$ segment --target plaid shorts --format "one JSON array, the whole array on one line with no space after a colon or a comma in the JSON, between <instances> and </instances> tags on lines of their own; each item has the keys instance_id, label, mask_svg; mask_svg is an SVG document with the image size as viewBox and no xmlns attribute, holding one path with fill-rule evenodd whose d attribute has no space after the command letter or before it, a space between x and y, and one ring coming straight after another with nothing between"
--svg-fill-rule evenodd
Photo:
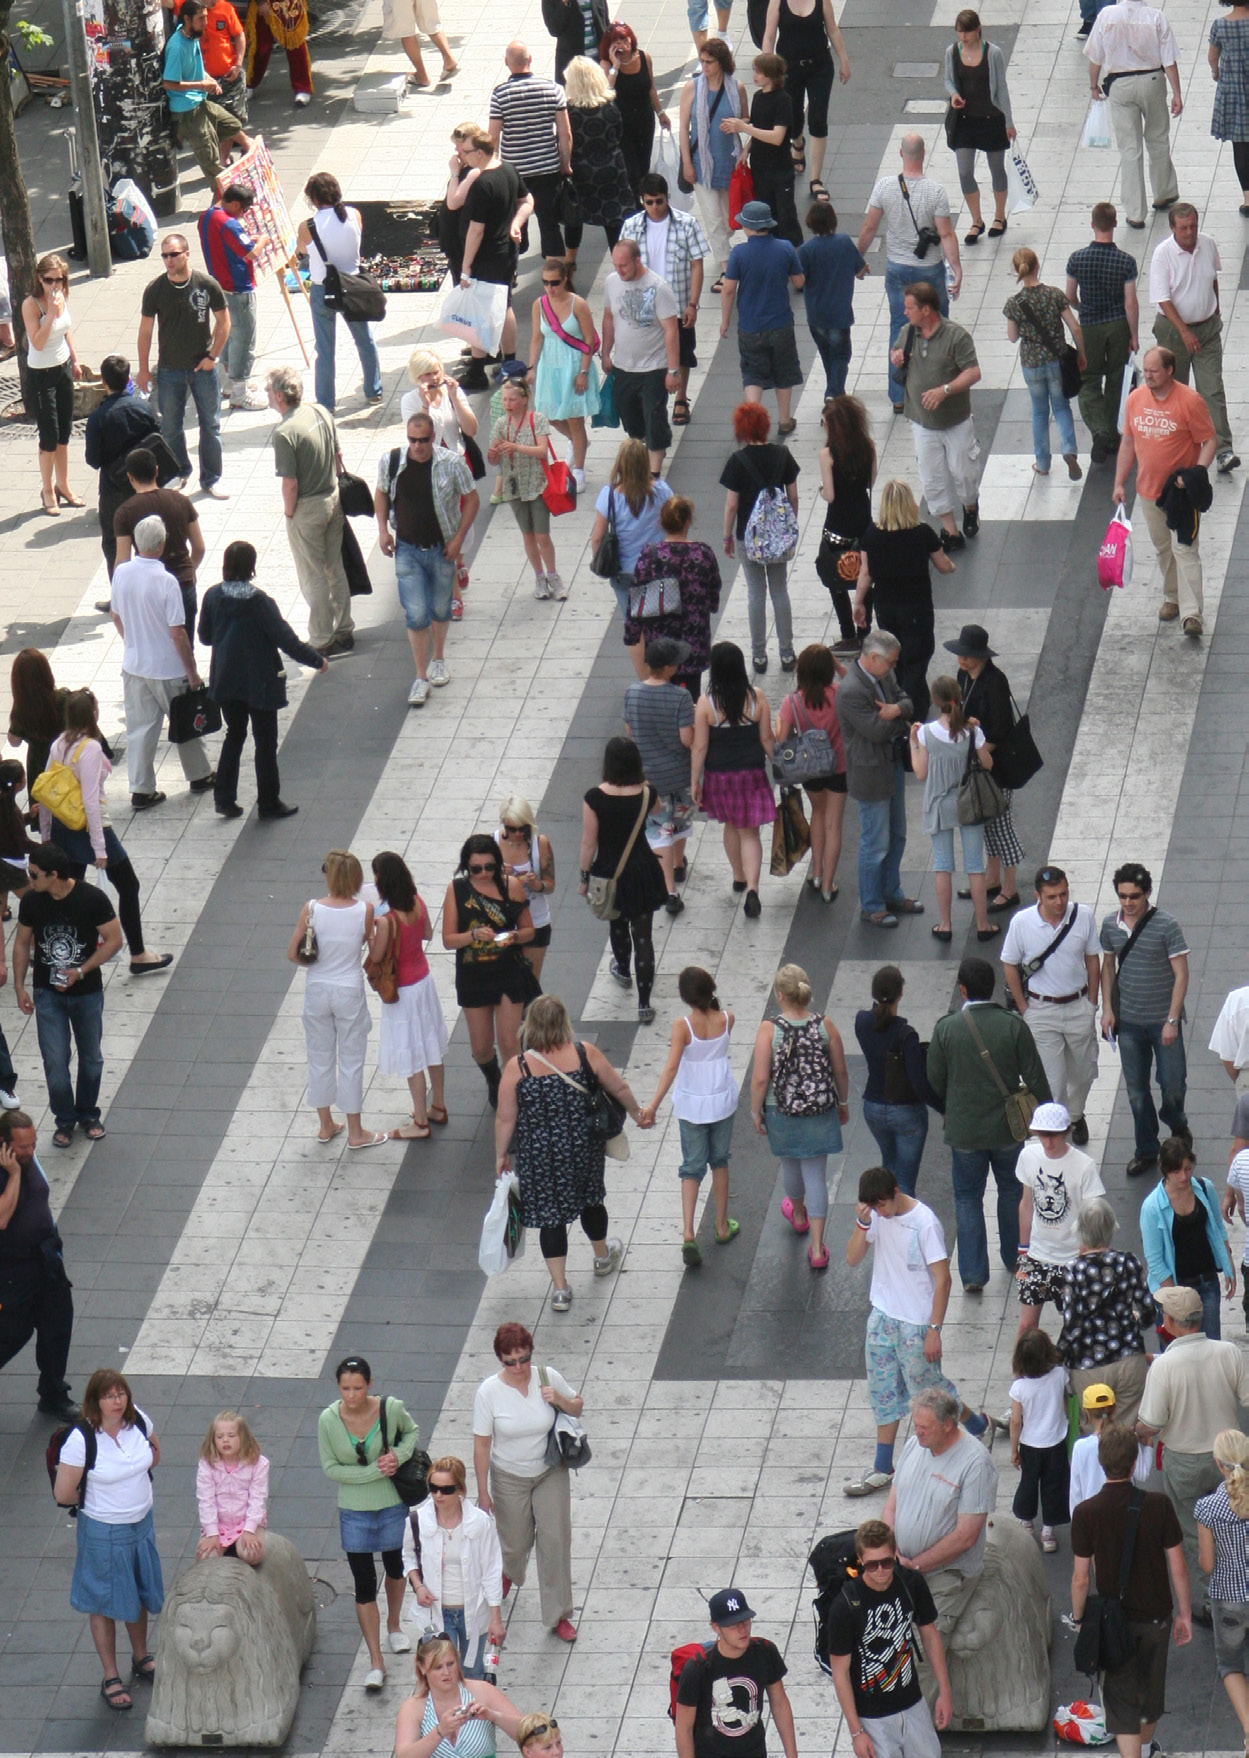
<instances>
[{"instance_id":1,"label":"plaid shorts","mask_svg":"<svg viewBox=\"0 0 1249 1758\"><path fill-rule=\"evenodd\" d=\"M904 1419L915 1395L922 1390L939 1388L956 1397L958 1392L942 1371L940 1360L931 1363L923 1356L927 1326L893 1319L873 1306L867 1325L865 1343L868 1396L873 1415L879 1426Z\"/></svg>"},{"instance_id":2,"label":"plaid shorts","mask_svg":"<svg viewBox=\"0 0 1249 1758\"><path fill-rule=\"evenodd\" d=\"M1018 1267L1025 1271L1024 1280L1015 1282L1021 1304L1038 1307L1048 1302L1060 1304L1066 1284L1065 1266L1046 1264L1029 1257L1020 1257Z\"/></svg>"}]
</instances>

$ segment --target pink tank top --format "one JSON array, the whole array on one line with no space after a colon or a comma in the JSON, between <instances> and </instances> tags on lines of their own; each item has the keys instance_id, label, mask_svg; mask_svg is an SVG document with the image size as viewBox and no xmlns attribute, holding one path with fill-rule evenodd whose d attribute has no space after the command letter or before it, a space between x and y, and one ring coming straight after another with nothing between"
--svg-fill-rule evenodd
<instances>
[{"instance_id":1,"label":"pink tank top","mask_svg":"<svg viewBox=\"0 0 1249 1758\"><path fill-rule=\"evenodd\" d=\"M397 955L397 975L400 988L413 985L429 975L429 964L423 949L423 938L429 934L429 922L427 913L422 902L419 924L412 925L399 921L400 933Z\"/></svg>"}]
</instances>

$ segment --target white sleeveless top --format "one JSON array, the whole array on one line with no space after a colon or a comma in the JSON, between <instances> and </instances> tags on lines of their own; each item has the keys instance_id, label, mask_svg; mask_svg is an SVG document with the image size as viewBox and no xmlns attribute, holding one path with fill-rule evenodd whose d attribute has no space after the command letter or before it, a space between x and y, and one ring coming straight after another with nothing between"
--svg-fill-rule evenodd
<instances>
[{"instance_id":1,"label":"white sleeveless top","mask_svg":"<svg viewBox=\"0 0 1249 1758\"><path fill-rule=\"evenodd\" d=\"M340 221L331 206L314 211L309 217L311 223L315 225L317 236L329 260L342 272L355 274L359 271L362 225L349 208L347 221ZM308 253L308 264L311 282L318 285L325 281L326 262L316 244L310 241Z\"/></svg>"},{"instance_id":2,"label":"white sleeveless top","mask_svg":"<svg viewBox=\"0 0 1249 1758\"><path fill-rule=\"evenodd\" d=\"M537 930L551 923L549 894L542 892L527 895L532 924ZM527 873L540 874L540 851L538 834L535 830L531 835L530 856L529 861L513 863L517 876ZM501 829L496 829L494 833L496 844L502 850Z\"/></svg>"},{"instance_id":3,"label":"white sleeveless top","mask_svg":"<svg viewBox=\"0 0 1249 1758\"><path fill-rule=\"evenodd\" d=\"M671 1092L673 1113L679 1120L707 1124L732 1116L738 1103L739 1087L732 1073L728 1059L730 1036L728 1025L719 1037L703 1040L694 1034L691 1023L687 1016L684 1022L690 1034L690 1041L683 1053Z\"/></svg>"},{"instance_id":4,"label":"white sleeveless top","mask_svg":"<svg viewBox=\"0 0 1249 1758\"><path fill-rule=\"evenodd\" d=\"M69 361L70 353L67 335L72 325L72 319L67 305L61 315L53 320L48 340L43 349L28 345L28 368L45 369L59 366ZM41 317L46 317L46 311L40 306Z\"/></svg>"},{"instance_id":5,"label":"white sleeveless top","mask_svg":"<svg viewBox=\"0 0 1249 1758\"><path fill-rule=\"evenodd\" d=\"M356 902L345 908L333 907L316 902L311 910L319 947L316 963L307 967L307 984L363 989L364 930L366 906L365 902Z\"/></svg>"}]
</instances>

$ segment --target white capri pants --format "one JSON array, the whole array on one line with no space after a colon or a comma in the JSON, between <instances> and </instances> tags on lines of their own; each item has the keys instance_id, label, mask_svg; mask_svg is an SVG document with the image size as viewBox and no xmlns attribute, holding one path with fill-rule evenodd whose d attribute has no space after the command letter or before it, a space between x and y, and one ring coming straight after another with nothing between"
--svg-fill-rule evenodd
<instances>
[{"instance_id":1,"label":"white capri pants","mask_svg":"<svg viewBox=\"0 0 1249 1758\"><path fill-rule=\"evenodd\" d=\"M981 468L981 450L975 435L973 418L969 416L965 421L944 429L934 429L912 422L916 460L924 496L930 512L937 516L953 512L957 504L966 507L974 506L978 499Z\"/></svg>"},{"instance_id":2,"label":"white capri pants","mask_svg":"<svg viewBox=\"0 0 1249 1758\"><path fill-rule=\"evenodd\" d=\"M314 1107L336 1106L347 1114L360 1114L363 1104L364 1067L371 1022L363 981L357 987L308 981L306 985L303 1012L309 1070L308 1081L308 1102Z\"/></svg>"}]
</instances>

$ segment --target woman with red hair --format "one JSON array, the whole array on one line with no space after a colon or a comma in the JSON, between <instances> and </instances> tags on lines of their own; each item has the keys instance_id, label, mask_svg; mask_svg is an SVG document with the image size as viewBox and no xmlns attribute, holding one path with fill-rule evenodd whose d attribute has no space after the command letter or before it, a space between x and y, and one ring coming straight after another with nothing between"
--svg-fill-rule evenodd
<instances>
[{"instance_id":1,"label":"woman with red hair","mask_svg":"<svg viewBox=\"0 0 1249 1758\"><path fill-rule=\"evenodd\" d=\"M634 30L619 20L604 33L599 46L599 61L615 93L623 130L622 149L631 193L636 197L639 180L649 171L656 121L667 131L672 127L654 83L651 56L640 50Z\"/></svg>"},{"instance_id":2,"label":"woman with red hair","mask_svg":"<svg viewBox=\"0 0 1249 1758\"><path fill-rule=\"evenodd\" d=\"M725 556L734 557L737 544L743 540L758 497L766 489L783 488L796 515L798 503L796 481L800 468L785 444L769 444L770 416L760 403L748 401L738 405L733 414L734 435L741 447L727 461L719 481L726 489L723 545ZM743 554L740 559L747 585L753 671L757 674L765 674L768 666L766 630L767 598L771 596L782 672L795 670L791 608L787 584L788 561L754 562Z\"/></svg>"}]
</instances>

